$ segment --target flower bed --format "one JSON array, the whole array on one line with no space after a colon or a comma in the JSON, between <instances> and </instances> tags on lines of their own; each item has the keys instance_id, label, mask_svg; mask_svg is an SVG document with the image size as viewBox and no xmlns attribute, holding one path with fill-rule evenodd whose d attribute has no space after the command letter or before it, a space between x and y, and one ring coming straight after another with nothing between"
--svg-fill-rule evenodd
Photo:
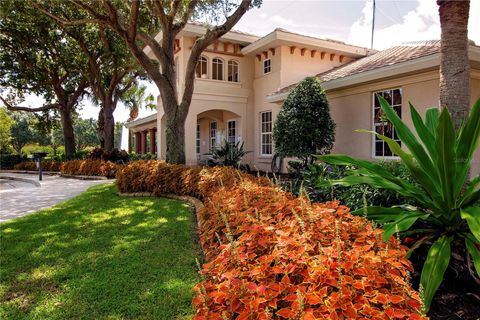
<instances>
[{"instance_id":1,"label":"flower bed","mask_svg":"<svg viewBox=\"0 0 480 320\"><path fill-rule=\"evenodd\" d=\"M205 208L197 212L201 245L207 261L201 271L203 280L195 288L197 295L192 302L197 309L196 319L370 319L424 319L420 314L421 305L418 293L411 288L408 277L413 268L405 256L406 248L400 245L393 236L388 243L381 241L381 230L375 228L364 218L351 216L348 208L336 202L311 205L306 198L297 198L273 185L266 178L256 178L231 168L192 168L164 163L160 161L138 161L119 169L116 182L119 191L126 193L137 192L152 192L158 195L169 193L195 196L203 201Z\"/></svg>"},{"instance_id":2,"label":"flower bed","mask_svg":"<svg viewBox=\"0 0 480 320\"><path fill-rule=\"evenodd\" d=\"M118 169L119 165L109 161L85 159L87 160L74 160L62 162L59 162L47 160L42 162L43 171L61 172L62 174L92 176L104 176L110 178L114 178ZM38 169L35 162L30 161L17 164L14 168L16 170L37 171Z\"/></svg>"}]
</instances>

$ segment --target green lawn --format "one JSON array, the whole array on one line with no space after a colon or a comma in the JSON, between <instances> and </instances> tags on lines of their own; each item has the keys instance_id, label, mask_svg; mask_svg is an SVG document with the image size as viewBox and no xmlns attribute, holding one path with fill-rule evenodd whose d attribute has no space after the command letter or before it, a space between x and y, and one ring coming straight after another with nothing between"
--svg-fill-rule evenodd
<instances>
[{"instance_id":1,"label":"green lawn","mask_svg":"<svg viewBox=\"0 0 480 320\"><path fill-rule=\"evenodd\" d=\"M12 221L0 224L0 319L183 319L189 319L192 315L191 300L193 296L192 288L198 280L195 258L201 255L195 237L193 214L183 202L158 198L130 198L117 196L113 185L100 185L92 188L79 196L52 208Z\"/></svg>"}]
</instances>

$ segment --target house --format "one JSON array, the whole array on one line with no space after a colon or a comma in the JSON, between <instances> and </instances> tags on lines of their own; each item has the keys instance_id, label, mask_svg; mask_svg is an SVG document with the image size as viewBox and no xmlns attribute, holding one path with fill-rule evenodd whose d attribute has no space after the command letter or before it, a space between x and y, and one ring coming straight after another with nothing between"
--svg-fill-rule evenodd
<instances>
[{"instance_id":1,"label":"house","mask_svg":"<svg viewBox=\"0 0 480 320\"><path fill-rule=\"evenodd\" d=\"M389 100L405 121L412 126L407 103L412 102L423 116L427 108L438 105L439 97L439 83L440 41L428 41L407 43L379 52L333 40L317 38L298 34L281 29L276 29L268 35L260 37L232 30L205 50L197 65L194 94L186 124L186 160L188 165L194 165L205 159L212 148L226 140L232 142L243 141L247 150L251 151L243 161L263 171L270 171L273 151L272 130L273 124L283 102L292 88L305 77L315 75L321 80L329 101L332 116L337 125L334 152L347 154L364 159L390 159L394 158L387 145L369 134L357 133L355 129L366 129L381 130L384 125L378 115L379 108L373 96L378 92ZM160 159L165 158L166 150L162 102L159 97L157 113L148 117L132 121L126 124L131 134L129 139L131 148L138 153L156 152ZM205 32L203 25L189 24L177 37L175 62L177 66L179 95L182 94L184 71L191 47L197 37ZM469 55L471 63L471 91L472 105L480 96L480 48L472 43L469 47ZM473 172L480 172L480 152L476 153ZM393 130L386 130L394 139L398 139Z\"/></svg>"}]
</instances>

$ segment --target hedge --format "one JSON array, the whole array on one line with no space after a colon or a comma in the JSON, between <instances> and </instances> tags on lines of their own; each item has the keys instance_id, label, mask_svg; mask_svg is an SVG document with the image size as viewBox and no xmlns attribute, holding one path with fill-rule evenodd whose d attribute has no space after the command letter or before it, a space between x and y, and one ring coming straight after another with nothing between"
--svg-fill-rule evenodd
<instances>
[{"instance_id":1,"label":"hedge","mask_svg":"<svg viewBox=\"0 0 480 320\"><path fill-rule=\"evenodd\" d=\"M61 163L56 161L46 160L42 162L42 170L44 171L55 172L59 172L60 170ZM22 162L15 165L14 168L15 170L36 171L38 170L36 163L33 161L25 161L27 162Z\"/></svg>"},{"instance_id":2,"label":"hedge","mask_svg":"<svg viewBox=\"0 0 480 320\"><path fill-rule=\"evenodd\" d=\"M177 165L169 165L160 161L138 161L119 169L116 182L119 192L152 192L157 195L169 193L194 196L202 200L206 208L197 211L200 241L206 260L201 269L202 281L193 289L197 292L192 304L198 309L194 319L238 319L427 319L421 315L421 300L418 293L411 288L410 281L411 263L405 258L406 250L393 236L388 243L381 241L382 230L376 228L365 218L351 216L348 208L336 202L312 204L305 198L298 198L274 185L264 178L257 178L230 168L193 168Z\"/></svg>"},{"instance_id":3,"label":"hedge","mask_svg":"<svg viewBox=\"0 0 480 320\"><path fill-rule=\"evenodd\" d=\"M25 155L11 154L0 154L0 169L6 170L9 169L13 169L16 164L23 162L27 160L27 156Z\"/></svg>"},{"instance_id":4,"label":"hedge","mask_svg":"<svg viewBox=\"0 0 480 320\"><path fill-rule=\"evenodd\" d=\"M103 176L109 178L114 178L120 165L114 163L109 161L97 160L86 159L84 160L74 160L63 162L60 167L60 172L63 174L73 175L94 176Z\"/></svg>"},{"instance_id":5,"label":"hedge","mask_svg":"<svg viewBox=\"0 0 480 320\"><path fill-rule=\"evenodd\" d=\"M114 163L109 161L85 159L86 160L74 160L62 162L53 161L47 160L42 162L43 171L61 172L62 174L92 176L104 176L110 178L114 178L120 165ZM14 170L20 170L35 171L37 170L36 163L31 161L15 164Z\"/></svg>"}]
</instances>

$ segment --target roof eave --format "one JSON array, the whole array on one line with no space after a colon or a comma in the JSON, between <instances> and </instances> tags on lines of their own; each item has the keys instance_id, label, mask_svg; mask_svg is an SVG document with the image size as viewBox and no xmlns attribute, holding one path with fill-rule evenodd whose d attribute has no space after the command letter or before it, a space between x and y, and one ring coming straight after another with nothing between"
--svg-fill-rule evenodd
<instances>
[{"instance_id":1,"label":"roof eave","mask_svg":"<svg viewBox=\"0 0 480 320\"><path fill-rule=\"evenodd\" d=\"M395 64L364 72L359 73L341 78L322 82L322 88L328 91L356 85L360 83L365 83L377 80L394 76L400 74L404 74L439 66L440 60L440 53L436 53L431 55L416 59ZM266 98L267 102L277 103L285 100L291 90L289 91L271 95Z\"/></svg>"},{"instance_id":2,"label":"roof eave","mask_svg":"<svg viewBox=\"0 0 480 320\"><path fill-rule=\"evenodd\" d=\"M154 114L147 116L143 118L138 119L128 122L127 122L123 125L127 128L131 128L148 123L157 120L157 113L154 113Z\"/></svg>"},{"instance_id":3,"label":"roof eave","mask_svg":"<svg viewBox=\"0 0 480 320\"><path fill-rule=\"evenodd\" d=\"M274 31L255 42L242 49L242 53L245 55L260 52L271 45L275 40L284 41L284 42L308 47L316 47L314 48L329 50L353 57L362 57L368 55L370 50L366 48L354 46L347 44L326 40L284 31L282 30L274 30Z\"/></svg>"}]
</instances>

